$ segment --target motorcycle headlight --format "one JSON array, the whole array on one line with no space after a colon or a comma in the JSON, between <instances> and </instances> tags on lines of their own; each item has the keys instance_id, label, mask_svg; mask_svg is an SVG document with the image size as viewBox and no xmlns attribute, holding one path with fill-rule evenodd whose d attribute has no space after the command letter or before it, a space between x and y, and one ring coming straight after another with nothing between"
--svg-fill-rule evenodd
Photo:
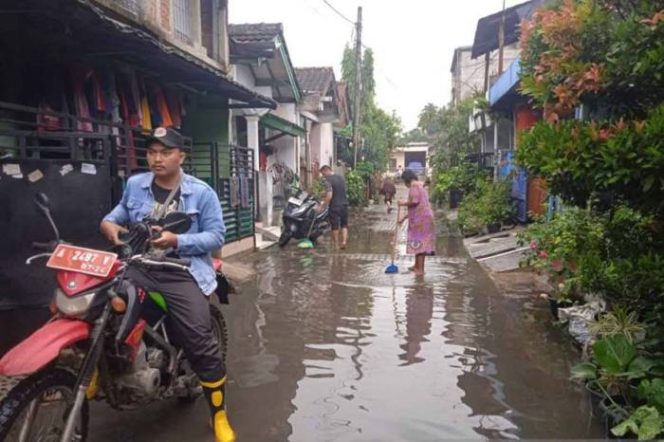
<instances>
[{"instance_id":1,"label":"motorcycle headlight","mask_svg":"<svg viewBox=\"0 0 664 442\"><path fill-rule=\"evenodd\" d=\"M56 308L62 313L67 316L79 316L88 311L97 293L98 292L92 292L84 295L80 295L72 297L68 297L62 290L56 288Z\"/></svg>"}]
</instances>

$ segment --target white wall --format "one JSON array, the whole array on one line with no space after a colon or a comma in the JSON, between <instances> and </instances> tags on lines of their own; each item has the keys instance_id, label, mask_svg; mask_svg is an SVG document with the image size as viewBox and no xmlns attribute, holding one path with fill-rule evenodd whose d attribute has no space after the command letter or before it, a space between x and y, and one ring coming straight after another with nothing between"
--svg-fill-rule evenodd
<instances>
[{"instance_id":1,"label":"white wall","mask_svg":"<svg viewBox=\"0 0 664 442\"><path fill-rule=\"evenodd\" d=\"M320 160L321 166L324 165L334 166L335 161L334 154L334 142L333 123L321 123L320 126Z\"/></svg>"},{"instance_id":2,"label":"white wall","mask_svg":"<svg viewBox=\"0 0 664 442\"><path fill-rule=\"evenodd\" d=\"M402 151L395 151L391 156L392 159L396 159L396 166L397 168L401 167L402 170L405 169L405 153Z\"/></svg>"},{"instance_id":3,"label":"white wall","mask_svg":"<svg viewBox=\"0 0 664 442\"><path fill-rule=\"evenodd\" d=\"M244 86L253 90L255 90L255 79L250 70L248 66L242 65L232 65L232 71L233 79Z\"/></svg>"},{"instance_id":4,"label":"white wall","mask_svg":"<svg viewBox=\"0 0 664 442\"><path fill-rule=\"evenodd\" d=\"M302 143L301 137L294 137L287 135L276 140L271 143L277 150L276 156L279 161L285 164L297 174L299 174L300 160L300 147ZM295 103L281 103L274 112L278 116L295 124L301 126L300 116Z\"/></svg>"},{"instance_id":5,"label":"white wall","mask_svg":"<svg viewBox=\"0 0 664 442\"><path fill-rule=\"evenodd\" d=\"M317 163L322 166L321 159L321 126L317 123L313 123L309 135L311 150L311 161Z\"/></svg>"},{"instance_id":6,"label":"white wall","mask_svg":"<svg viewBox=\"0 0 664 442\"><path fill-rule=\"evenodd\" d=\"M482 92L484 87L485 73L485 59L483 55L475 59L471 59L471 49L458 52L456 69L452 74L452 97L454 104L471 96L476 92ZM503 70L507 70L511 63L519 56L520 51L517 45L505 46L503 60ZM498 75L499 53L497 50L491 53L489 72L490 78Z\"/></svg>"},{"instance_id":7,"label":"white wall","mask_svg":"<svg viewBox=\"0 0 664 442\"><path fill-rule=\"evenodd\" d=\"M296 107L296 103L280 103L277 108L273 113L282 118L299 125L299 119L300 115Z\"/></svg>"}]
</instances>

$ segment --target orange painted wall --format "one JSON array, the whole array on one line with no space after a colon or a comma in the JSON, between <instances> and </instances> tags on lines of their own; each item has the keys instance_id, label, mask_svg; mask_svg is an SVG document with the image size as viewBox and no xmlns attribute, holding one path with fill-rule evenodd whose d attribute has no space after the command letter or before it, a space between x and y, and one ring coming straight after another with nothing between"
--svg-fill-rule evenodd
<instances>
[{"instance_id":1,"label":"orange painted wall","mask_svg":"<svg viewBox=\"0 0 664 442\"><path fill-rule=\"evenodd\" d=\"M527 200L527 208L528 212L537 215L543 215L545 212L544 204L548 196L545 181L538 177L528 177ZM541 112L537 111L526 105L523 105L516 109L515 114L515 123L517 133L532 127L541 119ZM518 136L516 146L518 150Z\"/></svg>"}]
</instances>

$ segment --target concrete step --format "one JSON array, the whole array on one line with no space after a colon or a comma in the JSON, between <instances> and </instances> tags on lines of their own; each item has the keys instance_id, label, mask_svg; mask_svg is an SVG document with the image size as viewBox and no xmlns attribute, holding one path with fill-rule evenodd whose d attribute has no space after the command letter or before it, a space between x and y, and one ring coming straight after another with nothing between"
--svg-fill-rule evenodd
<instances>
[{"instance_id":1,"label":"concrete step","mask_svg":"<svg viewBox=\"0 0 664 442\"><path fill-rule=\"evenodd\" d=\"M281 234L281 226L265 226L261 223L256 223L255 228L256 234L261 234L263 239L267 241L278 241Z\"/></svg>"},{"instance_id":2,"label":"concrete step","mask_svg":"<svg viewBox=\"0 0 664 442\"><path fill-rule=\"evenodd\" d=\"M261 250L267 249L268 248L277 244L277 241L268 240L264 238L262 234L258 233L256 235L256 249Z\"/></svg>"}]
</instances>

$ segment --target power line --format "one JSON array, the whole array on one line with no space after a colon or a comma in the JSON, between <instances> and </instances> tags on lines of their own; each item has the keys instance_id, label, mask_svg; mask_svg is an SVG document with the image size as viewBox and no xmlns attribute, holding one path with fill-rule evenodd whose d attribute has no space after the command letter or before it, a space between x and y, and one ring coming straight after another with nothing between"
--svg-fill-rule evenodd
<instances>
[{"instance_id":1,"label":"power line","mask_svg":"<svg viewBox=\"0 0 664 442\"><path fill-rule=\"evenodd\" d=\"M347 17L342 13L327 0L321 0L331 9L340 17L352 25L355 26L355 22Z\"/></svg>"}]
</instances>

